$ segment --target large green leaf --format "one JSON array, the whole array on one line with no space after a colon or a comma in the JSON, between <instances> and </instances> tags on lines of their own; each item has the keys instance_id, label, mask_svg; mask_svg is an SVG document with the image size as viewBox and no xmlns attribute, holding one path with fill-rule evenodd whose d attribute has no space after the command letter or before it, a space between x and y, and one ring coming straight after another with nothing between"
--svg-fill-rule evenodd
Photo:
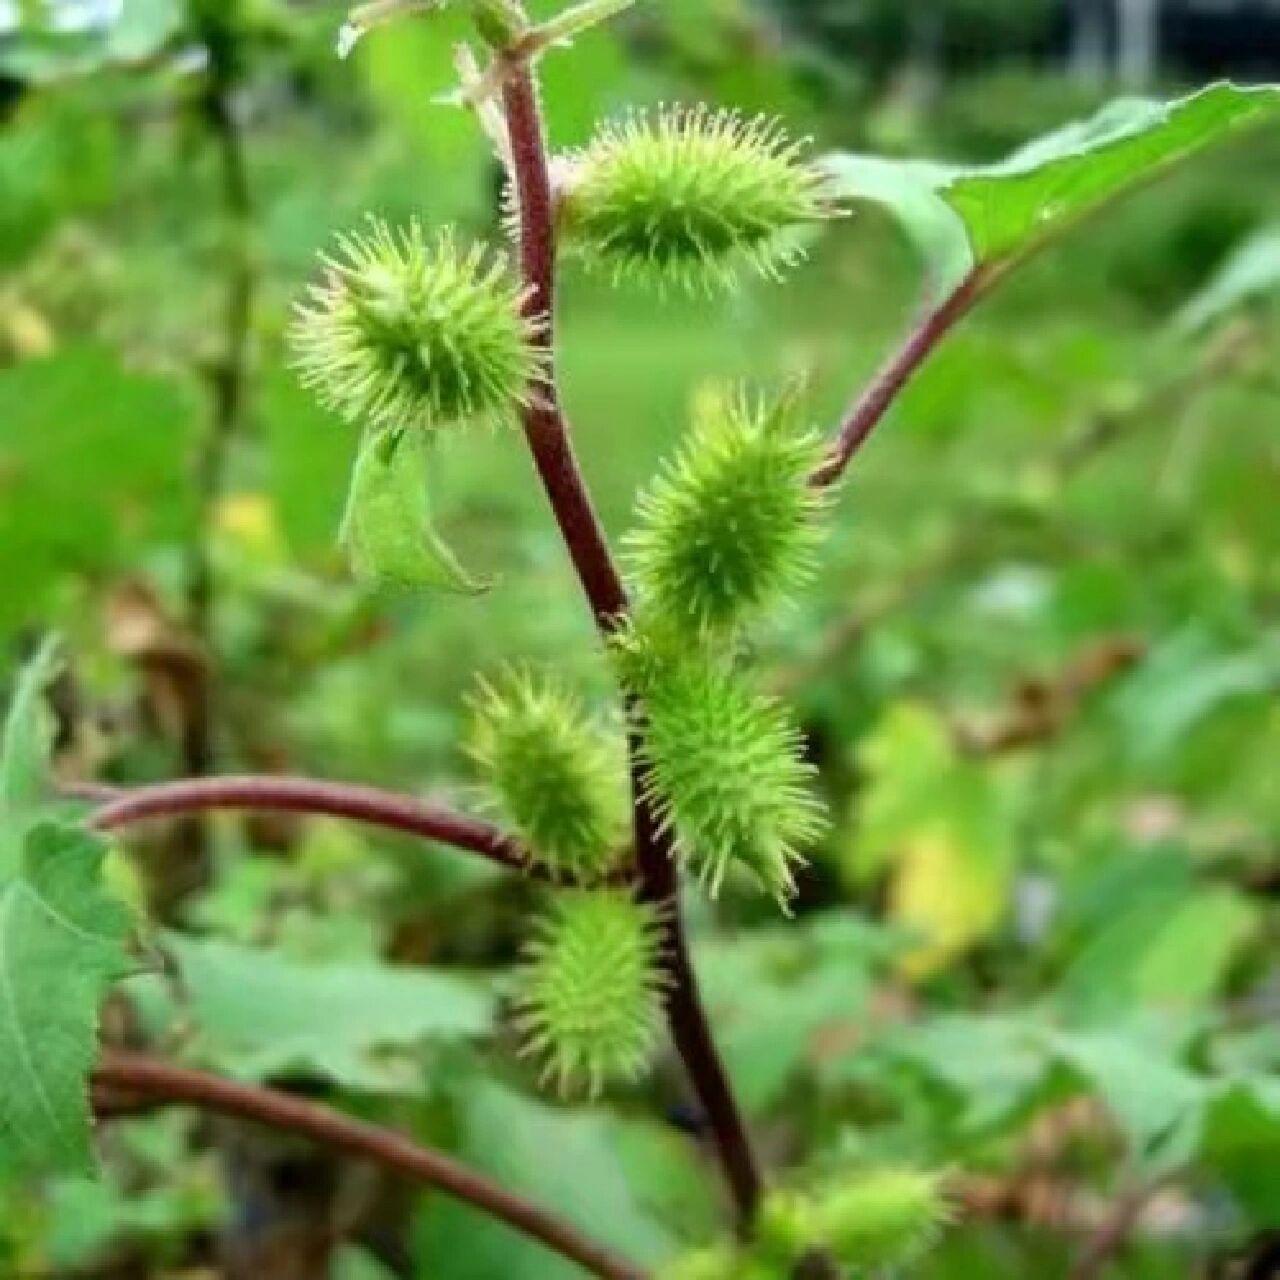
<instances>
[{"instance_id":1,"label":"large green leaf","mask_svg":"<svg viewBox=\"0 0 1280 1280\"><path fill-rule=\"evenodd\" d=\"M842 196L882 203L897 215L926 256L940 289L948 292L976 267L995 272L1023 259L1113 200L1141 186L1177 164L1251 126L1280 118L1280 86L1246 88L1223 82L1171 103L1129 98L1112 103L1090 119L1074 123L1034 141L996 165L967 168L914 161L898 162L838 154L825 161Z\"/></svg>"},{"instance_id":2,"label":"large green leaf","mask_svg":"<svg viewBox=\"0 0 1280 1280\"><path fill-rule=\"evenodd\" d=\"M128 910L104 891L101 878L106 845L82 830L45 823L34 827L27 836L18 872L0 890L0 1166L21 1171L90 1172L92 1165L86 1079L95 1057L98 1008L108 985L123 974L126 961L125 942L132 923Z\"/></svg>"},{"instance_id":3,"label":"large green leaf","mask_svg":"<svg viewBox=\"0 0 1280 1280\"><path fill-rule=\"evenodd\" d=\"M1132 98L1110 104L1090 120L1072 124L1024 147L1003 163L956 176L943 185L943 196L964 220L977 263L986 264L1024 255L1068 229L1105 204L1178 163L1252 125L1280 118L1280 87L1247 88L1221 82L1170 104Z\"/></svg>"},{"instance_id":4,"label":"large green leaf","mask_svg":"<svg viewBox=\"0 0 1280 1280\"><path fill-rule=\"evenodd\" d=\"M237 1074L259 1078L290 1071L313 1072L350 1088L415 1091L422 1081L417 1051L425 1040L477 1036L490 1030L493 1012L493 998L476 980L452 974L365 964L304 965L264 950L173 935L167 941L180 966L199 1037L197 1050L218 1067Z\"/></svg>"}]
</instances>

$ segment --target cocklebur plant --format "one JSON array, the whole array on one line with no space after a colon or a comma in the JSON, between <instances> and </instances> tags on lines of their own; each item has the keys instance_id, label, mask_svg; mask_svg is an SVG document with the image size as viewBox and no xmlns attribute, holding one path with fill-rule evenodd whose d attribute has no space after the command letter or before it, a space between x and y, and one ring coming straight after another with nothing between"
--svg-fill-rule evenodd
<instances>
[{"instance_id":1,"label":"cocklebur plant","mask_svg":"<svg viewBox=\"0 0 1280 1280\"><path fill-rule=\"evenodd\" d=\"M735 1229L667 1269L672 1280L770 1280L794 1275L895 1274L908 1269L947 1219L944 1190L934 1174L893 1171L824 1174L798 1190L770 1191L709 1025L690 955L681 881L714 893L734 887L788 903L824 829L821 796L801 731L753 669L753 632L815 575L831 491L924 361L970 309L1038 248L1129 187L1247 124L1280 116L1280 90L1218 86L1175 104L1127 104L985 171L903 165L848 155L811 160L774 122L724 115L694 103L604 125L588 146L561 158L549 155L538 103L536 65L626 2L591 0L534 23L517 0L375 0L352 11L346 51L371 27L397 20L430 22L446 7L473 17L477 40L457 58L464 80L453 101L474 111L507 171L514 250L509 260L470 245L458 231L368 224L341 237L293 326L301 377L361 433L341 535L357 578L383 591L480 590L434 531L426 482L433 457L473 424L519 425L616 678L612 705L599 713L554 671L491 674L473 698L470 746L494 823L412 797L302 778L201 778L110 795L95 806L84 830L36 821L52 735L31 710L48 672L40 663L20 689L0 758L0 944L36 960L5 975L16 988L0 1010L0 1126L6 1167L79 1171L88 1160L90 1100L102 1115L146 1101L194 1103L324 1141L467 1200L600 1276L637 1280L644 1271L565 1220L435 1153L327 1108L147 1056L109 1052L91 1067L99 990L128 967L128 921L102 904L97 877L105 835L145 819L225 808L266 808L350 818L457 848L536 882L546 905L526 929L525 959L508 983L508 1023L538 1075L565 1094L598 1096L617 1083L633 1086L657 1060L665 1021L729 1192ZM930 294L921 320L828 437L814 431L794 388L739 388L701 402L685 441L640 497L624 560L615 559L584 482L556 381L555 295L560 247L621 286L730 291L784 274L806 241L856 195L891 205L930 254Z\"/></svg>"}]
</instances>

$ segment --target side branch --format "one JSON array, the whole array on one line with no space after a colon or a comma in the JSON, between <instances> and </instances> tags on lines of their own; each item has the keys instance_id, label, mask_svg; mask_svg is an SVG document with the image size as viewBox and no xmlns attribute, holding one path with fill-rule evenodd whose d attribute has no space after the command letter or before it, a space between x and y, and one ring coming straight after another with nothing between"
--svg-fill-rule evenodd
<instances>
[{"instance_id":1,"label":"side branch","mask_svg":"<svg viewBox=\"0 0 1280 1280\"><path fill-rule=\"evenodd\" d=\"M827 487L840 479L850 462L930 355L980 298L989 280L989 273L975 268L945 300L926 314L897 353L892 356L853 405L826 457L810 478L811 485L817 488Z\"/></svg>"},{"instance_id":2,"label":"side branch","mask_svg":"<svg viewBox=\"0 0 1280 1280\"><path fill-rule=\"evenodd\" d=\"M116 831L144 821L218 810L250 810L284 812L343 818L391 831L440 842L482 856L509 869L533 875L522 843L492 825L438 805L376 788L302 778L246 775L175 781L115 793L91 814L88 825L102 832Z\"/></svg>"},{"instance_id":3,"label":"side branch","mask_svg":"<svg viewBox=\"0 0 1280 1280\"><path fill-rule=\"evenodd\" d=\"M122 1095L195 1106L203 1110L260 1123L273 1129L298 1134L357 1158L369 1160L472 1205L605 1280L644 1280L644 1272L562 1219L437 1152L424 1148L393 1132L348 1117L335 1110L275 1090L249 1085L133 1053L107 1052L93 1075L94 1086L115 1096Z\"/></svg>"}]
</instances>

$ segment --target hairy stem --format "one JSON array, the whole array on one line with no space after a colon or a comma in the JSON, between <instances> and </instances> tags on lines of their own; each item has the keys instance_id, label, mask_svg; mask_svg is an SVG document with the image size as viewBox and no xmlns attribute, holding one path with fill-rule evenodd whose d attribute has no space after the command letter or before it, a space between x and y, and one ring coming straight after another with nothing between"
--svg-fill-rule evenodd
<instances>
[{"instance_id":1,"label":"hairy stem","mask_svg":"<svg viewBox=\"0 0 1280 1280\"><path fill-rule=\"evenodd\" d=\"M424 1148L389 1130L349 1118L337 1111L275 1090L234 1081L139 1054L107 1052L93 1074L94 1087L105 1091L113 1098L156 1099L263 1124L271 1129L300 1135L353 1157L369 1160L472 1205L605 1280L643 1280L646 1273L557 1216L437 1152Z\"/></svg>"},{"instance_id":2,"label":"hairy stem","mask_svg":"<svg viewBox=\"0 0 1280 1280\"><path fill-rule=\"evenodd\" d=\"M827 487L839 480L851 461L934 350L981 297L990 279L989 272L975 268L945 300L927 312L898 351L889 359L854 403L823 461L810 478L810 483L817 488Z\"/></svg>"},{"instance_id":3,"label":"hairy stem","mask_svg":"<svg viewBox=\"0 0 1280 1280\"><path fill-rule=\"evenodd\" d=\"M623 623L629 610L627 595L577 464L568 425L560 406L553 362L556 246L554 201L535 83L527 66L519 65L503 79L503 97L519 217L521 262L528 291L527 314L538 321L540 342L548 363L547 380L524 417L525 432L552 508L595 618L606 639ZM667 1012L672 1037L706 1116L735 1205L740 1230L747 1231L758 1207L762 1182L744 1123L713 1040L690 959L680 907L678 877L672 851L646 799L645 777L634 738L631 743L635 853L644 899L662 907L666 935L663 950L668 977Z\"/></svg>"}]
</instances>

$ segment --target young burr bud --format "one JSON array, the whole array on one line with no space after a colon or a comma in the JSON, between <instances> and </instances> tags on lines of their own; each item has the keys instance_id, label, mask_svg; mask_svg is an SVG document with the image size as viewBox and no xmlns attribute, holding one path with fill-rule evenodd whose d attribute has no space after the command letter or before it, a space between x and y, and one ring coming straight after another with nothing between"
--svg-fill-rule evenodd
<instances>
[{"instance_id":1,"label":"young burr bud","mask_svg":"<svg viewBox=\"0 0 1280 1280\"><path fill-rule=\"evenodd\" d=\"M884 1170L859 1174L814 1196L809 1216L816 1243L858 1274L900 1267L913 1262L935 1242L949 1215L940 1175L903 1170Z\"/></svg>"},{"instance_id":2,"label":"young burr bud","mask_svg":"<svg viewBox=\"0 0 1280 1280\"><path fill-rule=\"evenodd\" d=\"M300 307L291 333L301 378L330 407L355 424L428 430L471 421L507 421L527 398L540 368L521 309L523 294L507 276L505 260L478 247L462 248L449 230L429 239L416 221L398 232L373 219L367 231L340 236L336 254L326 259L326 279L311 289L309 303Z\"/></svg>"},{"instance_id":3,"label":"young burr bud","mask_svg":"<svg viewBox=\"0 0 1280 1280\"><path fill-rule=\"evenodd\" d=\"M622 764L598 727L588 721L579 702L563 688L511 671L493 684L483 683L473 702L474 717L469 751L481 768L500 812L526 843L532 863L554 874L590 882L611 870L624 834L624 793Z\"/></svg>"},{"instance_id":4,"label":"young burr bud","mask_svg":"<svg viewBox=\"0 0 1280 1280\"><path fill-rule=\"evenodd\" d=\"M524 1052L542 1061L544 1081L552 1082L562 1093L583 1092L596 1097L607 1081L634 1079L643 1073L650 1059L661 1021L662 985L659 964L661 925L656 910L637 901L629 892L600 890L557 893L549 914L540 921L517 984L517 1024L525 1042Z\"/></svg>"},{"instance_id":5,"label":"young burr bud","mask_svg":"<svg viewBox=\"0 0 1280 1280\"><path fill-rule=\"evenodd\" d=\"M803 850L825 830L824 808L811 786L816 769L803 758L803 739L782 704L753 690L739 673L720 661L662 646L650 655L626 654L621 668L645 675L643 684L635 689L642 699L642 759L647 767L647 798L676 840L677 854L711 895L717 895L728 874L754 883L785 905L795 892L794 870L803 862Z\"/></svg>"},{"instance_id":6,"label":"young burr bud","mask_svg":"<svg viewBox=\"0 0 1280 1280\"><path fill-rule=\"evenodd\" d=\"M752 617L813 575L821 529L818 517L828 500L807 482L823 448L817 433L797 425L794 396L771 403L740 392L705 397L690 437L639 502L639 525L628 541L631 566L647 608L676 626L700 636L723 632Z\"/></svg>"},{"instance_id":7,"label":"young burr bud","mask_svg":"<svg viewBox=\"0 0 1280 1280\"><path fill-rule=\"evenodd\" d=\"M835 210L826 179L773 120L699 107L669 108L650 116L635 114L606 127L577 158L574 181L560 208L564 241L588 262L602 264L620 278L634 278L696 291L731 287L744 269L773 279L802 255L795 231L831 216Z\"/></svg>"}]
</instances>

